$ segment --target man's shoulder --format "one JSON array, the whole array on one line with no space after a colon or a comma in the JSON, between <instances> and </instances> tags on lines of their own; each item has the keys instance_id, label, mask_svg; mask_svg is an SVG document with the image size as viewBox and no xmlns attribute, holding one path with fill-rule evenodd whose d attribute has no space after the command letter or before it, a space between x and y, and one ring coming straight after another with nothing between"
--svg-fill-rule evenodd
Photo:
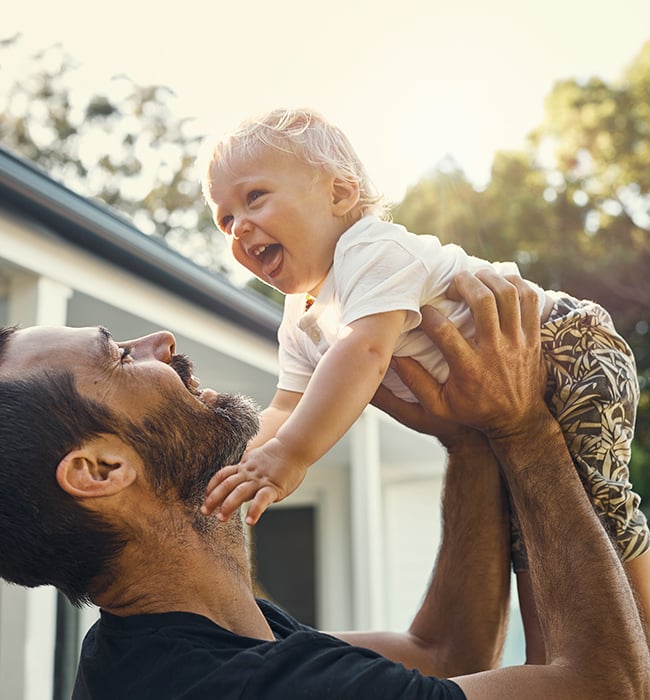
<instances>
[{"instance_id":1,"label":"man's shoulder","mask_svg":"<svg viewBox=\"0 0 650 700\"><path fill-rule=\"evenodd\" d=\"M319 639L328 640L327 636L301 624L290 615L268 601L257 601L275 636L275 641L265 641L235 634L202 616L191 613L173 612L119 618L105 613L88 633L83 643L73 698L77 700L113 700L117 697L135 697L164 699L173 697L204 698L217 691L223 700L242 697L245 688L267 686L271 678L286 679L293 676L293 668L303 666L306 657L312 657L319 646ZM275 700L275 695L267 694L263 696ZM330 646L335 640L329 639L325 646Z\"/></svg>"},{"instance_id":2,"label":"man's shoulder","mask_svg":"<svg viewBox=\"0 0 650 700\"><path fill-rule=\"evenodd\" d=\"M265 641L239 636L220 627L204 617L187 613L174 613L118 619L105 616L91 631L84 643L73 700L112 700L116 697L132 697L164 699L175 697L200 700L217 692L222 699L247 698L274 700L300 696L314 698L345 697L357 700L380 697L421 698L458 698L446 683L423 677L364 648L352 647L343 641L302 624L289 614L270 602L259 599L258 604L274 633L275 641Z\"/></svg>"}]
</instances>

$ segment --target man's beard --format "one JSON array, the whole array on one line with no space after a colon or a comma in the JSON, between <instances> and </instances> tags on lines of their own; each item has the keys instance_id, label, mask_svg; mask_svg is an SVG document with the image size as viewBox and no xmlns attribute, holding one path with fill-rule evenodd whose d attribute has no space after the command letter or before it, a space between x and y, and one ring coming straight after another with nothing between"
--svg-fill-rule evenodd
<instances>
[{"instance_id":1,"label":"man's beard","mask_svg":"<svg viewBox=\"0 0 650 700\"><path fill-rule=\"evenodd\" d=\"M157 495L172 502L179 501L196 515L196 527L202 529L205 518L198 511L205 497L208 482L221 467L239 462L248 442L259 431L258 408L251 399L236 394L218 394L207 404L202 404L196 399L191 402L181 400L159 406L138 425L131 424L126 427L128 438L144 462L148 477ZM188 387L191 374L191 364L184 357L180 362L172 361L172 365Z\"/></svg>"}]
</instances>

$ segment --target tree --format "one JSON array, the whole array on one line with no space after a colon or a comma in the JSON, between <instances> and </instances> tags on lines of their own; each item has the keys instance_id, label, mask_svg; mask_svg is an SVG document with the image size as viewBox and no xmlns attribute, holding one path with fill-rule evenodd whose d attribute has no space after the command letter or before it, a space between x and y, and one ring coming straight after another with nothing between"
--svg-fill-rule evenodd
<instances>
[{"instance_id":1,"label":"tree","mask_svg":"<svg viewBox=\"0 0 650 700\"><path fill-rule=\"evenodd\" d=\"M587 81L565 80L557 83L546 100L544 121L532 134L521 152L496 154L493 162L490 182L483 192L474 191L458 168L439 169L412 187L394 212L394 218L417 232L434 232L445 242L461 243L470 253L492 260L509 259L517 261L524 275L545 287L562 289L578 297L595 299L610 311L620 332L633 347L637 361L641 391L632 464L634 486L650 500L650 253L650 44L646 43L619 82L610 85L595 77Z\"/></svg>"},{"instance_id":2,"label":"tree","mask_svg":"<svg viewBox=\"0 0 650 700\"><path fill-rule=\"evenodd\" d=\"M217 232L201 194L195 164L202 139L190 118L178 117L174 92L160 85L137 86L127 76L117 76L99 88L93 84L92 93L79 78L80 68L59 44L26 58L27 66L20 79L7 85L0 95L0 142L38 164L53 177L80 194L99 200L121 212L143 232L161 239L198 263L217 271L228 272L230 266L223 239ZM5 69L22 54L20 36L0 42L0 65L5 75L17 74Z\"/></svg>"},{"instance_id":3,"label":"tree","mask_svg":"<svg viewBox=\"0 0 650 700\"><path fill-rule=\"evenodd\" d=\"M547 101L545 122L531 135L531 145L538 153L551 151L552 156L544 164L553 177L553 188L558 196L570 197L582 213L582 227L572 236L580 242L581 264L574 271L574 287L578 293L600 300L612 313L621 331L633 346L637 360L642 392L637 423L633 463L635 484L642 484L650 496L650 339L648 332L650 312L650 167L650 43L648 41L617 83L609 85L595 77L584 83L573 80L558 82Z\"/></svg>"},{"instance_id":4,"label":"tree","mask_svg":"<svg viewBox=\"0 0 650 700\"><path fill-rule=\"evenodd\" d=\"M583 213L582 240L581 250L584 264L594 276L604 273L603 264L609 269L613 261L618 274L602 276L601 282L611 297L650 309L650 281L646 272L650 263L650 169L646 166L650 159L650 43L648 41L618 84L610 85L595 77L583 84L571 79L558 83L547 100L545 122L531 135L531 143L538 153L552 153L543 165L554 178L548 185L559 194L570 196Z\"/></svg>"}]
</instances>

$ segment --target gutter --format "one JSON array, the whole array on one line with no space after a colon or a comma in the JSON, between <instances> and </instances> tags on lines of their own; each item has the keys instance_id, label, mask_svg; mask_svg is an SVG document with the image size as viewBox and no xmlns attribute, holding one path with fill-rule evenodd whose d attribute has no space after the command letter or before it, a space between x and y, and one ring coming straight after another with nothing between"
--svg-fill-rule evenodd
<instances>
[{"instance_id":1,"label":"gutter","mask_svg":"<svg viewBox=\"0 0 650 700\"><path fill-rule=\"evenodd\" d=\"M236 287L225 278L198 265L170 248L167 244L144 234L115 211L106 206L82 197L54 180L34 164L0 147L0 205L5 205L21 213L29 219L37 220L59 237L103 259L236 324L275 342L282 311L276 304L251 290Z\"/></svg>"}]
</instances>

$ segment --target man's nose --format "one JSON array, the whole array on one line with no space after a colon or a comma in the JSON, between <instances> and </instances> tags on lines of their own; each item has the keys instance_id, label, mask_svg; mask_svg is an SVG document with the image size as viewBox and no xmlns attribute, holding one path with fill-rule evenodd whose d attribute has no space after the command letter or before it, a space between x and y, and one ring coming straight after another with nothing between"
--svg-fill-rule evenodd
<instances>
[{"instance_id":1,"label":"man's nose","mask_svg":"<svg viewBox=\"0 0 650 700\"><path fill-rule=\"evenodd\" d=\"M143 359L147 357L153 357L158 360L168 364L175 353L176 345L174 335L168 331L159 331L121 345L131 346L135 359Z\"/></svg>"}]
</instances>

